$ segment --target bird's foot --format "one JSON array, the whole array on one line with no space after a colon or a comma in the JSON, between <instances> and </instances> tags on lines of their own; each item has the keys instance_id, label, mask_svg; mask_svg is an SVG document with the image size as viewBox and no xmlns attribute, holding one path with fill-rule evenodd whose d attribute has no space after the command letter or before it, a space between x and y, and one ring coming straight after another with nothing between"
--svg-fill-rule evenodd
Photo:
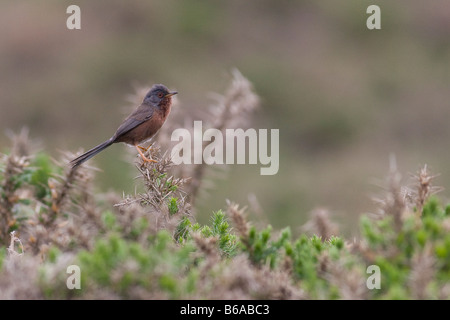
<instances>
[{"instance_id":1,"label":"bird's foot","mask_svg":"<svg viewBox=\"0 0 450 320\"><path fill-rule=\"evenodd\" d=\"M151 148L145 148L138 145L135 146L141 157L144 162L151 162L155 163L159 162L156 160L147 158L142 151L146 152L150 149L151 151Z\"/></svg>"},{"instance_id":2,"label":"bird's foot","mask_svg":"<svg viewBox=\"0 0 450 320\"><path fill-rule=\"evenodd\" d=\"M150 159L144 156L141 156L141 157L144 162L156 163L159 161L152 159Z\"/></svg>"},{"instance_id":3,"label":"bird's foot","mask_svg":"<svg viewBox=\"0 0 450 320\"><path fill-rule=\"evenodd\" d=\"M147 148L137 145L138 148L144 152L146 152L150 150L151 150L151 146L147 147Z\"/></svg>"}]
</instances>

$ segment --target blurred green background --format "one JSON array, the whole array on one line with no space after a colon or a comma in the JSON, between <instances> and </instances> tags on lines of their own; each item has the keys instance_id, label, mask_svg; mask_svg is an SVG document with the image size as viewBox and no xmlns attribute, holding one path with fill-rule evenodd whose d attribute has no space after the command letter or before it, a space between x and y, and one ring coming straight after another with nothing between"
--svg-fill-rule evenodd
<instances>
[{"instance_id":1,"label":"blurred green background","mask_svg":"<svg viewBox=\"0 0 450 320\"><path fill-rule=\"evenodd\" d=\"M253 84L263 104L255 119L255 127L280 129L280 170L276 176L259 176L259 166L231 166L225 179L217 180L215 188L197 204L197 220L206 219L212 210L224 208L226 198L247 205L249 195L254 194L261 208L257 220L271 223L276 228L288 225L295 231L304 223L312 209L321 206L329 208L343 231L352 234L357 228L357 215L377 209L369 197L380 190L371 180L387 175L389 154L395 153L400 171L406 174L415 172L426 162L435 173L441 173L438 183L445 186L450 184L450 150L448 145L450 112L450 2L446 0L413 0L379 1L344 0L292 1L283 0L235 1L173 1L107 0L101 1L10 1L0 0L0 150L5 151L9 145L6 130L18 131L24 126L29 127L31 136L40 142L42 149L56 157L64 150L76 151L90 148L111 136L126 114L127 95L134 93L135 86L162 83L179 92L179 107L199 113L213 103L210 92L224 93L231 79L230 70L236 66ZM111 190L133 194L135 170L125 159L126 146L115 145L93 160L103 171L97 174L99 193ZM372 4L380 5L382 29L371 31L366 28L367 7ZM66 8L73 3L81 7L81 30L68 30Z\"/></svg>"}]
</instances>

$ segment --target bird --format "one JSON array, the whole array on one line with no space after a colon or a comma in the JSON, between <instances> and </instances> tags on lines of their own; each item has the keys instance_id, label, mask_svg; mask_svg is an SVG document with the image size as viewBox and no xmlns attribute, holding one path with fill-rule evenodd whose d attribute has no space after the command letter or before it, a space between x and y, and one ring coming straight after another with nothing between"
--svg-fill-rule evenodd
<instances>
[{"instance_id":1,"label":"bird","mask_svg":"<svg viewBox=\"0 0 450 320\"><path fill-rule=\"evenodd\" d=\"M156 134L165 122L171 110L172 100L172 96L178 93L177 91L170 92L168 88L161 84L154 84L145 96L141 105L124 120L111 138L91 149L74 159L70 161L70 166L74 169L111 145L115 143L122 142L134 146L142 158L144 162L158 162L154 160L147 158L142 151L148 150L138 144L148 140Z\"/></svg>"}]
</instances>

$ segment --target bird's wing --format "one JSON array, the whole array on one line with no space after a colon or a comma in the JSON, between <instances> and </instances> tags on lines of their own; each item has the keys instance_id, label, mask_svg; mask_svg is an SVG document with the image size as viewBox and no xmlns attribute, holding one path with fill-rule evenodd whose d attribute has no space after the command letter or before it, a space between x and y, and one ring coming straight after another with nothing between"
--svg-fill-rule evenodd
<instances>
[{"instance_id":1,"label":"bird's wing","mask_svg":"<svg viewBox=\"0 0 450 320\"><path fill-rule=\"evenodd\" d=\"M117 130L115 135L116 137L120 137L122 135L135 128L146 121L150 120L152 118L153 114L153 108L148 108L150 107L144 104L141 104L137 109L124 120Z\"/></svg>"},{"instance_id":2,"label":"bird's wing","mask_svg":"<svg viewBox=\"0 0 450 320\"><path fill-rule=\"evenodd\" d=\"M115 134L116 137L119 137L124 134L135 128L141 124L151 119L153 115L153 109L146 105L142 104L129 116L124 120L117 130Z\"/></svg>"}]
</instances>

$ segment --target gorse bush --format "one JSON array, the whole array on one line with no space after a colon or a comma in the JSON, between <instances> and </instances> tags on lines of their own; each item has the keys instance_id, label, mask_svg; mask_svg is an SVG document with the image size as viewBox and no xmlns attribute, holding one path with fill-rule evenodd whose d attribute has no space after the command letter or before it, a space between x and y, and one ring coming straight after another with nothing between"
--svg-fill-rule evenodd
<instances>
[{"instance_id":1,"label":"gorse bush","mask_svg":"<svg viewBox=\"0 0 450 320\"><path fill-rule=\"evenodd\" d=\"M448 299L450 289L450 206L443 207L434 196L425 201L421 213L403 203L400 226L392 213L374 219L364 216L360 219L361 239L350 242L324 229L324 225L331 225L325 211L317 211L319 218L313 216L309 224L320 223L324 234L302 235L294 239L289 228L276 232L269 226L259 231L247 221L244 210L234 203L229 203L226 212L219 210L213 213L207 226L196 222L175 195L160 203L158 212L153 201L144 201L143 195L129 196L108 208L102 209L103 196L97 200L88 189L75 187L79 184L85 185L93 177L87 173L67 174L42 153L15 161L9 160L12 155L4 156L2 168L2 215L9 208L7 218L9 222L2 235L3 246L0 252L0 283L2 287L2 298L107 298L176 299L180 298L308 299ZM66 284L67 276L66 270L69 265L78 265L81 271L81 289L69 290ZM370 264L380 267L380 289L369 289L367 268ZM8 165L26 163L11 170ZM164 221L158 226L155 215L164 215L157 218ZM25 248L20 248L16 242L20 238ZM140 164L153 170L153 164Z\"/></svg>"},{"instance_id":2,"label":"gorse bush","mask_svg":"<svg viewBox=\"0 0 450 320\"><path fill-rule=\"evenodd\" d=\"M412 298L417 299L430 298L447 299L450 287L450 250L450 224L449 206L443 208L435 197L431 197L424 205L421 219L412 214L402 221L401 229L395 231L393 217L387 217L375 222L363 217L361 222L362 235L366 242L361 251L367 263L378 265L383 272L383 278L388 287L374 292L374 297L387 298Z\"/></svg>"},{"instance_id":3,"label":"gorse bush","mask_svg":"<svg viewBox=\"0 0 450 320\"><path fill-rule=\"evenodd\" d=\"M360 220L360 238L349 240L338 234L338 229L326 210L315 210L301 235L294 237L290 229L274 230L270 225L258 230L248 219L246 209L228 200L226 208L217 208L206 225L196 223L191 204L195 202L201 183L206 176L204 164L189 169L174 165L156 144L148 152L157 163L136 162L141 190L133 195L102 194L93 192L94 169L84 164L72 171L66 164L73 155L64 155L60 161L53 160L44 153L31 151L26 130L14 137L12 147L0 160L0 298L9 299L321 299L450 299L450 206L443 206L434 194L441 189L432 185L433 177L425 167L419 172L413 185L402 186L399 174L394 165L388 178L386 192L378 201L380 210L372 216L362 216ZM250 88L243 78L237 78L224 101L236 108L240 101L255 101L254 97L244 98ZM80 289L70 288L68 266L77 266L81 272ZM232 122L227 114L222 129Z\"/></svg>"}]
</instances>

